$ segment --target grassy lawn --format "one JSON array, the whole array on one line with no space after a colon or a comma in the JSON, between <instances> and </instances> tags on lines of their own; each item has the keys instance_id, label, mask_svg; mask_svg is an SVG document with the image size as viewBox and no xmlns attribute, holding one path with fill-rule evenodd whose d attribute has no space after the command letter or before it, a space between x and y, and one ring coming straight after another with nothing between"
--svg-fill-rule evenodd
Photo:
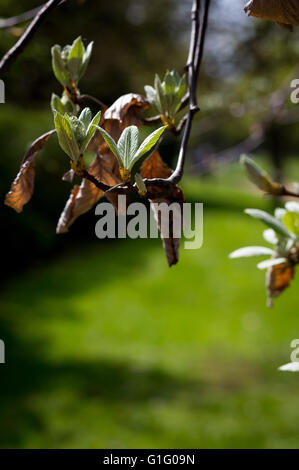
<instances>
[{"instance_id":1,"label":"grassy lawn","mask_svg":"<svg viewBox=\"0 0 299 470\"><path fill-rule=\"evenodd\" d=\"M204 213L204 246L198 251L182 251L179 264L168 270L159 240L146 240L98 243L34 269L7 282L1 297L1 337L6 341L7 365L1 366L0 447L135 448L143 447L222 448L298 448L299 398L299 375L279 372L276 367L289 361L290 341L298 336L298 282L276 302L273 309L266 309L264 273L257 270L253 260L232 261L227 258L228 252L247 244L260 244L262 227L258 222L247 218L239 209L247 205L266 206L267 202L240 192L217 187L216 195L209 182L201 184L203 194L196 192L194 181L185 186L194 199L207 201ZM218 208L212 202L218 200Z\"/></svg>"}]
</instances>

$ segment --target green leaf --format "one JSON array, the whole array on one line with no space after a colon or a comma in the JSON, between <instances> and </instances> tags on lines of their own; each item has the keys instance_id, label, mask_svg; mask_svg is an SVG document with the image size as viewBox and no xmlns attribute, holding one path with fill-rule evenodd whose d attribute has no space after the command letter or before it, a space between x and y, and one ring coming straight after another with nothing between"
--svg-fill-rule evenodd
<instances>
[{"instance_id":1,"label":"green leaf","mask_svg":"<svg viewBox=\"0 0 299 470\"><path fill-rule=\"evenodd\" d=\"M75 115L77 111L77 105L76 105L69 99L65 93L63 93L62 98L61 98L53 93L51 99L51 108L54 114L57 110L60 114L73 114Z\"/></svg>"},{"instance_id":2,"label":"green leaf","mask_svg":"<svg viewBox=\"0 0 299 470\"><path fill-rule=\"evenodd\" d=\"M162 85L165 93L165 95L167 106L168 114L171 114L172 106L174 101L176 84L173 76L168 70L165 75L164 81Z\"/></svg>"},{"instance_id":3,"label":"green leaf","mask_svg":"<svg viewBox=\"0 0 299 470\"><path fill-rule=\"evenodd\" d=\"M106 130L97 125L93 124L94 127L99 129L104 139L108 145L113 154L115 155L118 161L120 166L123 167L124 165L121 155L118 150L117 145L113 138L106 132Z\"/></svg>"},{"instance_id":4,"label":"green leaf","mask_svg":"<svg viewBox=\"0 0 299 470\"><path fill-rule=\"evenodd\" d=\"M85 72L91 57L93 46L93 42L90 42L87 47L84 54L81 66L79 76L79 78L80 80L85 73Z\"/></svg>"},{"instance_id":5,"label":"green leaf","mask_svg":"<svg viewBox=\"0 0 299 470\"><path fill-rule=\"evenodd\" d=\"M286 212L283 218L283 222L286 227L293 233L298 237L299 237L299 213L295 212Z\"/></svg>"},{"instance_id":6,"label":"green leaf","mask_svg":"<svg viewBox=\"0 0 299 470\"><path fill-rule=\"evenodd\" d=\"M79 119L82 123L83 122L85 129L87 129L91 122L92 118L92 114L90 108L86 107L88 108L84 108L79 116Z\"/></svg>"},{"instance_id":7,"label":"green leaf","mask_svg":"<svg viewBox=\"0 0 299 470\"><path fill-rule=\"evenodd\" d=\"M65 106L62 101L57 95L53 93L51 99L51 103L50 103L52 111L54 112L58 111L59 113L63 114L68 111L66 111Z\"/></svg>"},{"instance_id":8,"label":"green leaf","mask_svg":"<svg viewBox=\"0 0 299 470\"><path fill-rule=\"evenodd\" d=\"M86 135L85 139L82 142L80 148L81 153L83 153L86 149L94 135L96 131L96 127L100 120L101 115L101 111L99 111L94 117L90 123L87 128Z\"/></svg>"},{"instance_id":9,"label":"green leaf","mask_svg":"<svg viewBox=\"0 0 299 470\"><path fill-rule=\"evenodd\" d=\"M159 103L161 111L161 114L166 114L167 110L167 105L165 96L165 92L162 85L161 81L158 75L156 73L154 83L155 89L157 93L157 102Z\"/></svg>"},{"instance_id":10,"label":"green leaf","mask_svg":"<svg viewBox=\"0 0 299 470\"><path fill-rule=\"evenodd\" d=\"M268 174L263 170L250 158L245 155L241 155L240 162L244 169L248 179L260 189L265 192L271 194L281 194L282 190L282 185L274 182Z\"/></svg>"},{"instance_id":11,"label":"green leaf","mask_svg":"<svg viewBox=\"0 0 299 470\"><path fill-rule=\"evenodd\" d=\"M180 76L178 72L176 72L178 71L174 69L170 72L173 78L176 88L178 88L180 85L182 78L186 77L185 76L181 77Z\"/></svg>"},{"instance_id":12,"label":"green leaf","mask_svg":"<svg viewBox=\"0 0 299 470\"><path fill-rule=\"evenodd\" d=\"M171 72L167 71L165 75L163 85L164 83L164 87L163 87L166 94L171 95L175 92L176 84L173 74Z\"/></svg>"},{"instance_id":13,"label":"green leaf","mask_svg":"<svg viewBox=\"0 0 299 470\"><path fill-rule=\"evenodd\" d=\"M273 259L272 259L260 262L257 266L260 270L267 269L274 266L281 264L287 263L289 261L285 258L275 258Z\"/></svg>"},{"instance_id":14,"label":"green leaf","mask_svg":"<svg viewBox=\"0 0 299 470\"><path fill-rule=\"evenodd\" d=\"M134 157L137 151L139 142L139 137L138 128L135 126L127 126L122 133L118 141L117 146L119 152L122 158L124 165L124 169L129 169L130 163Z\"/></svg>"},{"instance_id":15,"label":"green leaf","mask_svg":"<svg viewBox=\"0 0 299 470\"><path fill-rule=\"evenodd\" d=\"M54 119L56 129L60 146L64 151L73 161L77 162L80 156L80 152L79 147L76 140L70 123L66 115L64 116L58 112L56 112Z\"/></svg>"},{"instance_id":16,"label":"green leaf","mask_svg":"<svg viewBox=\"0 0 299 470\"><path fill-rule=\"evenodd\" d=\"M175 109L174 108L175 113L178 111L181 105L181 102L187 91L187 88L186 77L184 74L180 80L180 82L178 88L176 92Z\"/></svg>"},{"instance_id":17,"label":"green leaf","mask_svg":"<svg viewBox=\"0 0 299 470\"><path fill-rule=\"evenodd\" d=\"M85 49L80 35L73 43L70 50L68 57L67 63L69 71L70 71L72 80L77 84L79 80L80 76L80 72L85 51Z\"/></svg>"},{"instance_id":18,"label":"green leaf","mask_svg":"<svg viewBox=\"0 0 299 470\"><path fill-rule=\"evenodd\" d=\"M63 86L68 86L69 80L69 75L64 63L61 57L61 49L59 45L56 45L51 48L52 60L52 66L54 74L57 79L62 85Z\"/></svg>"},{"instance_id":19,"label":"green leaf","mask_svg":"<svg viewBox=\"0 0 299 470\"><path fill-rule=\"evenodd\" d=\"M139 194L142 196L146 195L147 191L147 189L143 180L143 179L139 173L136 173L134 177L135 179L136 184L138 189Z\"/></svg>"},{"instance_id":20,"label":"green leaf","mask_svg":"<svg viewBox=\"0 0 299 470\"><path fill-rule=\"evenodd\" d=\"M246 209L245 212L247 214L254 218L255 218L261 221L267 225L271 228L276 232L284 237L290 238L294 238L294 235L290 232L287 229L280 221L266 212L261 210L255 209Z\"/></svg>"},{"instance_id":21,"label":"green leaf","mask_svg":"<svg viewBox=\"0 0 299 470\"><path fill-rule=\"evenodd\" d=\"M249 246L237 250L233 252L229 255L229 258L233 259L246 257L250 257L268 255L272 256L276 253L273 250L267 247L255 246Z\"/></svg>"},{"instance_id":22,"label":"green leaf","mask_svg":"<svg viewBox=\"0 0 299 470\"><path fill-rule=\"evenodd\" d=\"M131 169L134 165L143 155L151 150L156 144L163 133L167 127L168 126L163 126L153 132L142 142L134 156L134 158L130 161L130 165L129 169Z\"/></svg>"}]
</instances>

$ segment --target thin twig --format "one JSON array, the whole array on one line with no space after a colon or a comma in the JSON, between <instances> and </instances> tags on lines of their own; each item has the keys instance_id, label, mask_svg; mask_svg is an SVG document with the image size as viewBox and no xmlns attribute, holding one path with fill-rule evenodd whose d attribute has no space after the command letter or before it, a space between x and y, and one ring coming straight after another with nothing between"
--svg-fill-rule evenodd
<instances>
[{"instance_id":1,"label":"thin twig","mask_svg":"<svg viewBox=\"0 0 299 470\"><path fill-rule=\"evenodd\" d=\"M44 5L40 5L40 6L15 16L8 18L4 19L0 19L0 29L5 29L10 28L17 25L21 23L29 20L33 18L43 6Z\"/></svg>"},{"instance_id":2,"label":"thin twig","mask_svg":"<svg viewBox=\"0 0 299 470\"><path fill-rule=\"evenodd\" d=\"M40 9L39 9L35 17L23 34L13 47L8 51L2 59L0 63L0 78L5 73L30 41L39 27L42 22L50 12L52 10L61 3L61 0L50 0Z\"/></svg>"},{"instance_id":3,"label":"thin twig","mask_svg":"<svg viewBox=\"0 0 299 470\"><path fill-rule=\"evenodd\" d=\"M81 100L85 101L87 100L92 101L97 104L103 109L101 110L105 110L107 109L107 105L105 105L102 101L95 97L91 95L86 94L82 94L77 97L77 103L78 101L79 105Z\"/></svg>"},{"instance_id":4,"label":"thin twig","mask_svg":"<svg viewBox=\"0 0 299 470\"><path fill-rule=\"evenodd\" d=\"M94 184L98 189L100 189L105 192L111 189L112 187L100 181L91 174L86 170L84 170L82 176L84 178L88 180Z\"/></svg>"},{"instance_id":5,"label":"thin twig","mask_svg":"<svg viewBox=\"0 0 299 470\"><path fill-rule=\"evenodd\" d=\"M188 71L189 97L189 107L185 127L179 154L176 169L168 179L159 178L145 179L144 182L147 188L158 187L166 190L158 193L159 197L165 194L169 194L174 186L181 180L184 170L185 157L192 125L193 117L195 113L199 110L196 99L196 89L197 79L202 59L206 32L207 28L210 0L204 0L204 5L203 12L200 19L200 12L201 0L193 0L192 14L191 15L192 26L189 51L186 67ZM135 185L129 186L124 185L115 187L110 187L100 182L86 171L84 176L95 184L98 188L111 193L116 192L119 194L129 194L137 191ZM153 198L157 195L148 192L146 197Z\"/></svg>"},{"instance_id":6,"label":"thin twig","mask_svg":"<svg viewBox=\"0 0 299 470\"><path fill-rule=\"evenodd\" d=\"M143 180L147 188L151 188L156 187L165 189L164 191L155 193L147 191L147 197L151 199L167 195L171 192L174 186L181 180L184 170L185 157L192 125L194 115L199 109L196 98L196 89L197 79L203 54L204 44L208 20L208 13L210 4L210 0L203 0L204 4L203 13L200 19L200 10L201 0L193 0L192 15L192 26L189 51L186 67L188 71L189 97L189 107L187 117L183 121L182 125L186 122L176 168L172 175L167 179L159 178L147 179ZM135 185L125 185L109 186L103 183L85 170L82 176L90 181L105 192L123 194L139 193ZM87 98L87 95L84 95L79 98Z\"/></svg>"},{"instance_id":7,"label":"thin twig","mask_svg":"<svg viewBox=\"0 0 299 470\"><path fill-rule=\"evenodd\" d=\"M210 2L210 0L204 0L203 14L201 16L201 21L199 22L201 0L194 0L192 11L192 27L190 44L190 48L187 65L188 72L189 94L189 106L187 118L179 154L176 168L172 175L167 179L174 184L177 184L183 176L186 152L189 141L194 113L195 114L199 109L196 98L196 89L197 79L203 55L204 45L207 27Z\"/></svg>"},{"instance_id":8,"label":"thin twig","mask_svg":"<svg viewBox=\"0 0 299 470\"><path fill-rule=\"evenodd\" d=\"M285 197L290 197L299 198L299 194L289 190L284 186L283 185L282 193L278 195L281 196Z\"/></svg>"}]
</instances>

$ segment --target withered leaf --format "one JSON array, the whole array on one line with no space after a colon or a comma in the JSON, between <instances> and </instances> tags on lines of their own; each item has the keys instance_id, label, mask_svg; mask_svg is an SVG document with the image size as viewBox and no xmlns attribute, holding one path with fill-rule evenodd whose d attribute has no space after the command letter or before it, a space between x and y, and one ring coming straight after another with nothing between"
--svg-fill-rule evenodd
<instances>
[{"instance_id":1,"label":"withered leaf","mask_svg":"<svg viewBox=\"0 0 299 470\"><path fill-rule=\"evenodd\" d=\"M268 306L272 306L272 299L279 296L290 284L290 283L294 277L295 271L295 266L287 263L280 263L282 264L275 265L268 269L266 279L266 284L268 296Z\"/></svg>"},{"instance_id":2,"label":"withered leaf","mask_svg":"<svg viewBox=\"0 0 299 470\"><path fill-rule=\"evenodd\" d=\"M292 26L296 26L299 25L299 4L298 0L250 0L245 7L245 11L249 16L253 16L269 20L274 21L280 25L289 29L292 29Z\"/></svg>"},{"instance_id":3,"label":"withered leaf","mask_svg":"<svg viewBox=\"0 0 299 470\"><path fill-rule=\"evenodd\" d=\"M157 178L167 178L171 175L172 171L164 162L161 157L158 151L156 151L146 159L143 163L140 170L141 176L148 179Z\"/></svg>"},{"instance_id":4,"label":"withered leaf","mask_svg":"<svg viewBox=\"0 0 299 470\"><path fill-rule=\"evenodd\" d=\"M155 201L151 201L151 208L153 212L159 228L161 235L163 246L169 267L177 263L179 259L179 254L180 238L175 238L173 232L173 226L174 218L179 218L182 227L183 221L183 211L182 211L184 200L183 192L180 188L176 186L171 194L167 198L155 199ZM164 202L169 205L175 202L179 203L179 207L174 210L174 212L170 211L169 216L169 236L165 237L163 233L161 221L161 213L157 211L156 203L160 203Z\"/></svg>"},{"instance_id":5,"label":"withered leaf","mask_svg":"<svg viewBox=\"0 0 299 470\"><path fill-rule=\"evenodd\" d=\"M183 223L182 210L184 199L182 190L177 186L175 186L172 192L167 198L161 198L157 197L154 201L151 201L151 208L153 212L159 228L164 249L167 260L170 267L178 262L179 254L180 238L175 238L172 233L173 223L173 217L180 217L181 223ZM164 163L158 151L156 151L146 159L143 163L140 170L142 177L147 179L158 178L167 178L172 174L172 170ZM180 206L177 213L170 212L169 225L169 237L163 236L161 224L161 213L157 212L155 203L160 203L164 202L169 205L174 202L178 202ZM163 188L155 187L154 186L149 188L151 192L155 191L157 194L163 190Z\"/></svg>"},{"instance_id":6,"label":"withered leaf","mask_svg":"<svg viewBox=\"0 0 299 470\"><path fill-rule=\"evenodd\" d=\"M49 139L57 130L52 130L44 134L34 141L26 153L21 164L20 170L12 184L10 190L7 194L5 200L5 204L20 213L22 211L23 207L31 198L34 190L35 166L35 158L38 153L44 146Z\"/></svg>"},{"instance_id":7,"label":"withered leaf","mask_svg":"<svg viewBox=\"0 0 299 470\"><path fill-rule=\"evenodd\" d=\"M136 94L132 93L128 93L118 98L106 111L104 117L105 120L116 120L120 122L123 126L124 129L128 125L138 125L131 121L135 118L140 124L141 119L140 114L137 110L141 111L149 107L149 105L145 98L141 95ZM124 121L130 121L125 126Z\"/></svg>"},{"instance_id":8,"label":"withered leaf","mask_svg":"<svg viewBox=\"0 0 299 470\"><path fill-rule=\"evenodd\" d=\"M94 204L98 202L103 195L103 191L97 188L93 183L86 179L83 179L80 185L74 187L62 213L59 219L56 231L58 233L66 233L75 220L81 215L87 212L92 208ZM97 155L94 161L87 171L105 184L113 186L121 182L111 170L109 158L105 160L105 156L101 156Z\"/></svg>"}]
</instances>

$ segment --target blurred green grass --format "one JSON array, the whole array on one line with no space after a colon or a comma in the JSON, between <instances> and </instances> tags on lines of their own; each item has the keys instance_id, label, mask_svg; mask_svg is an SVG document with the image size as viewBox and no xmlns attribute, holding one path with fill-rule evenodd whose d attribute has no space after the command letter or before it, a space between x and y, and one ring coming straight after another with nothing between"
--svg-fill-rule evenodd
<instances>
[{"instance_id":1,"label":"blurred green grass","mask_svg":"<svg viewBox=\"0 0 299 470\"><path fill-rule=\"evenodd\" d=\"M253 260L230 261L227 257L229 252L243 245L261 243L262 225L242 214L241 208L248 205L267 207L269 202L232 186L228 184L236 170L222 177L216 189L213 185L219 175L196 184L196 179L186 181L185 188L190 199L207 202L204 211L204 245L199 251L182 250L179 264L171 269L167 267L159 240L116 241L100 242L54 260L45 266L36 267L6 283L1 296L1 336L6 342L7 365L1 366L0 447L57 448L297 448L299 414L298 375L279 372L276 367L289 361L290 341L297 336L297 280L269 311L265 305L264 273L257 270Z\"/></svg>"}]
</instances>

